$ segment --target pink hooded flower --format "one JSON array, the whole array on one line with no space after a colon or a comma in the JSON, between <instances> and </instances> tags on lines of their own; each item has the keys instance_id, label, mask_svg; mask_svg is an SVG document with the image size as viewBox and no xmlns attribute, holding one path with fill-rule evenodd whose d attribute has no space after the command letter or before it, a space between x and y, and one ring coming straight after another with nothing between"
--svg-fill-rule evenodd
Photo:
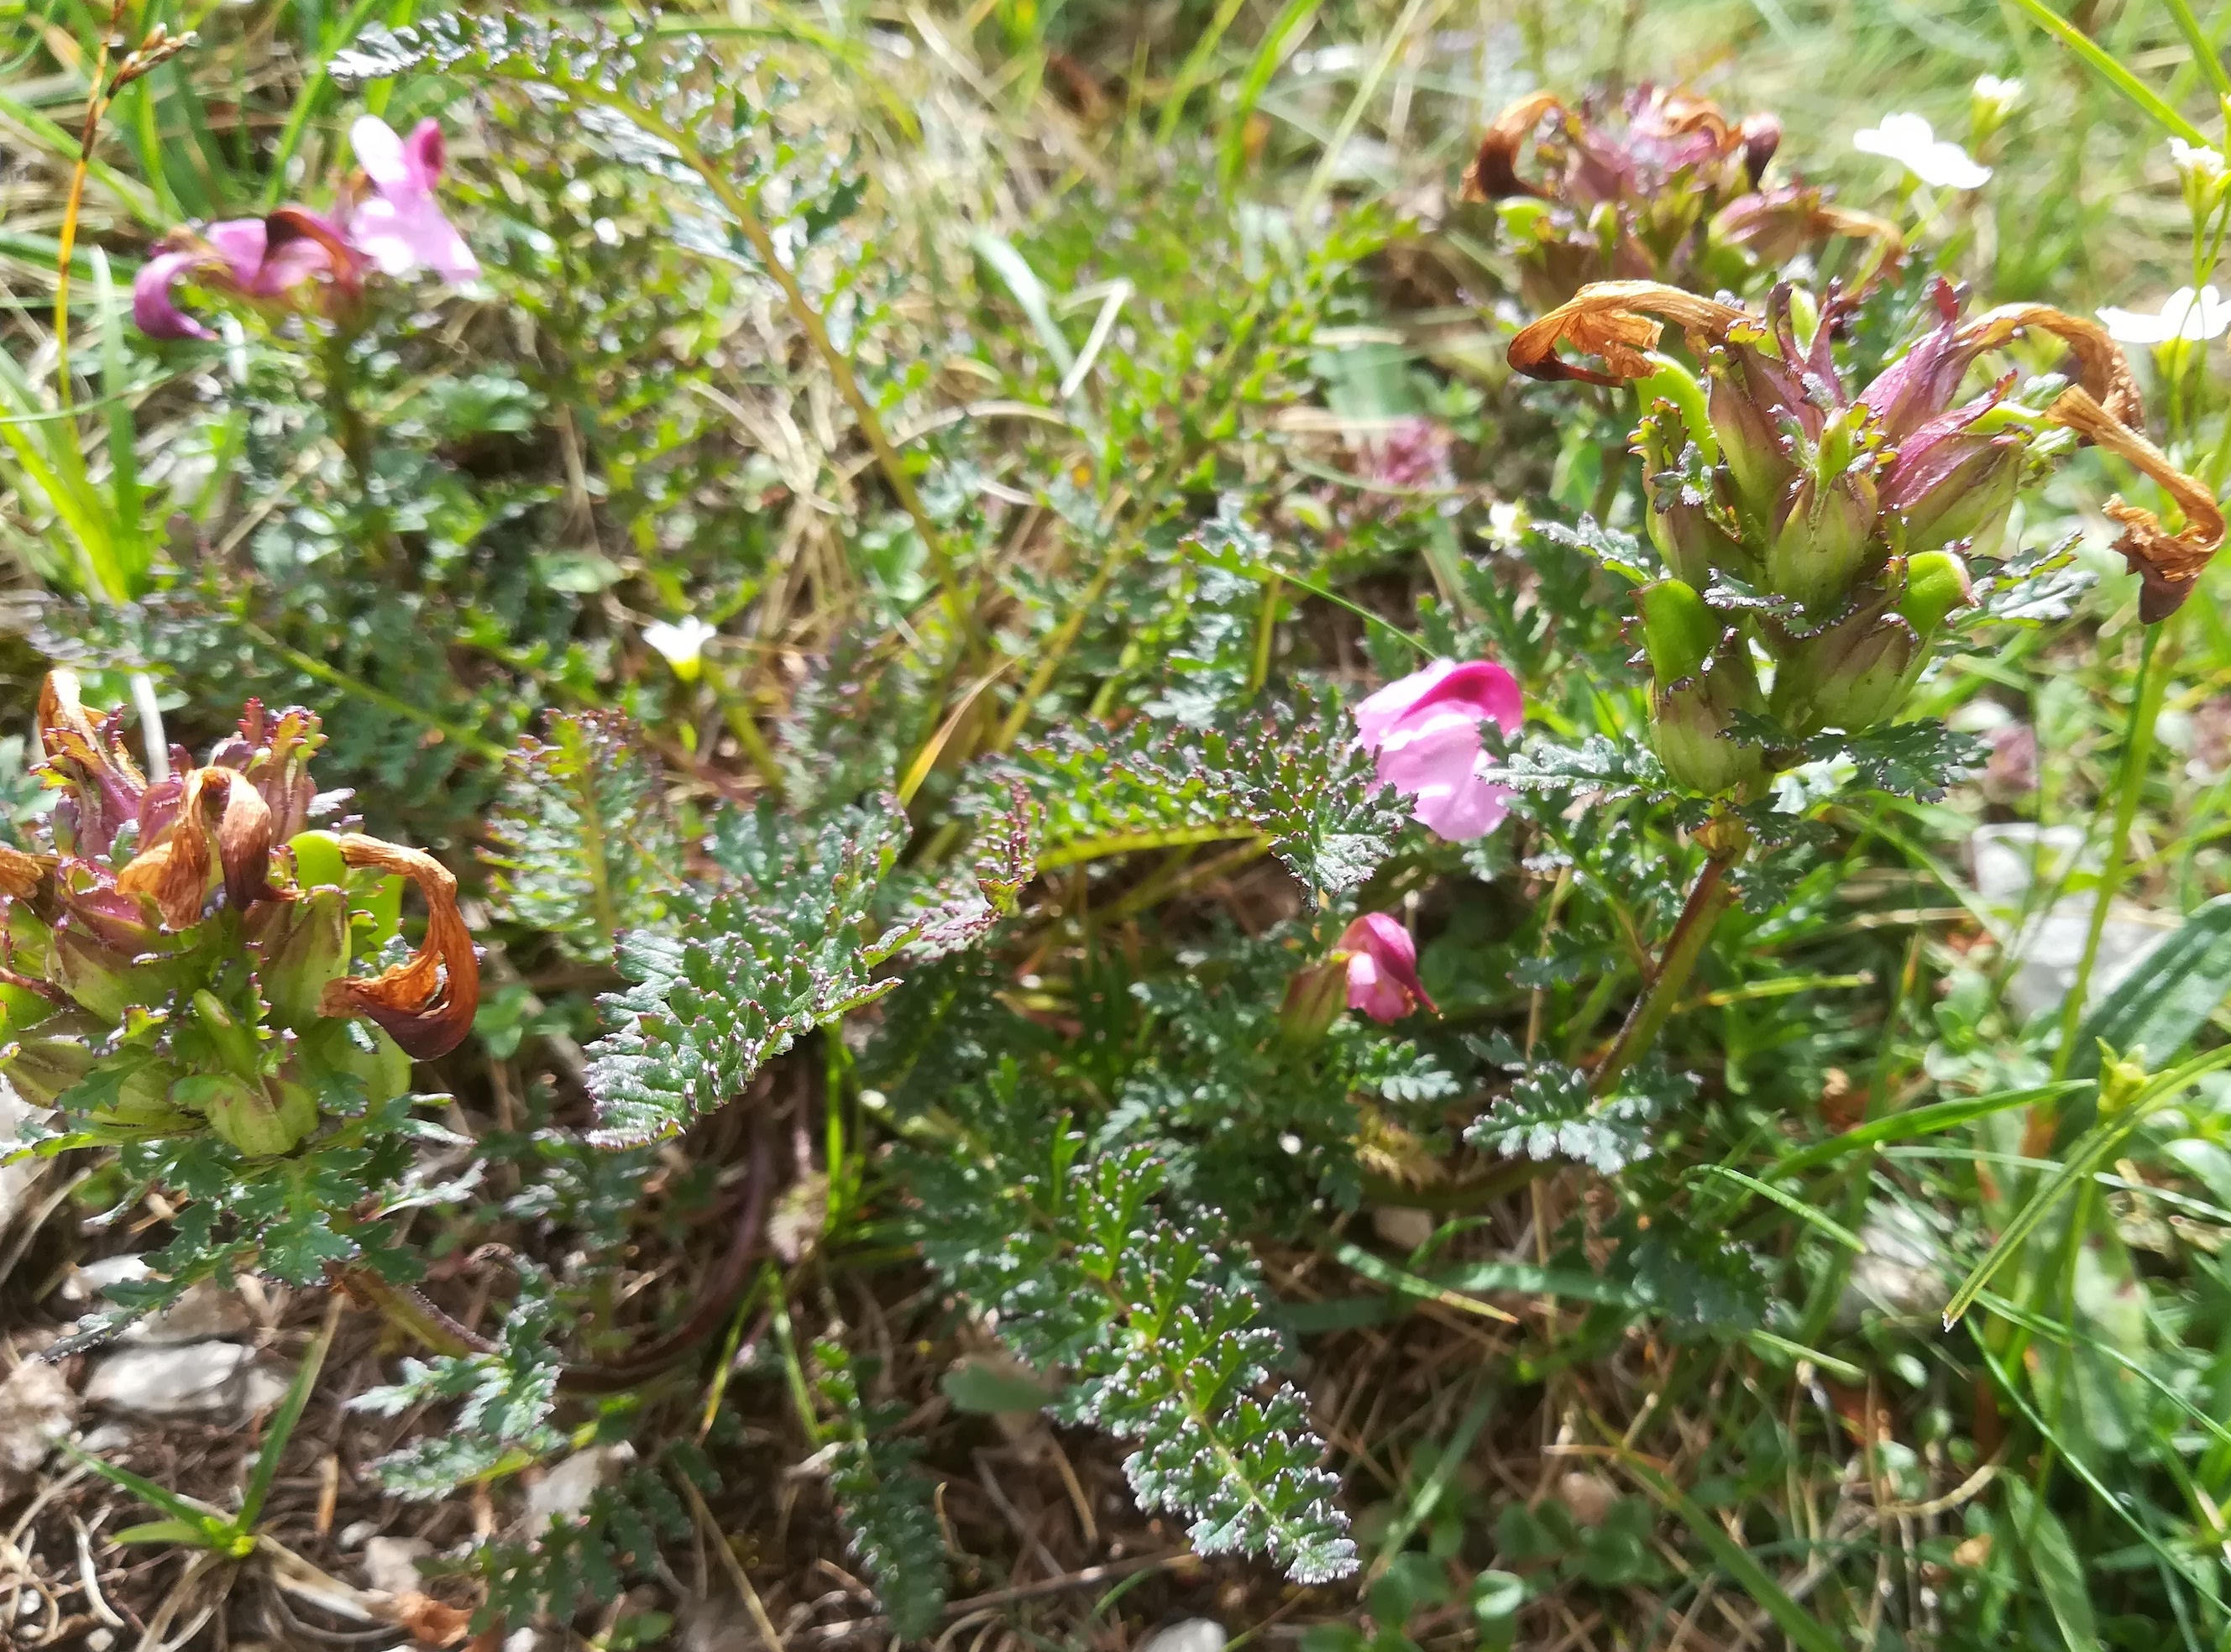
<instances>
[{"instance_id":1,"label":"pink hooded flower","mask_svg":"<svg viewBox=\"0 0 2231 1652\"><path fill-rule=\"evenodd\" d=\"M359 286L361 262L337 223L304 208L288 206L263 217L223 221L210 225L199 235L178 233L143 267L133 282L133 318L142 332L164 339L210 339L212 332L177 304L173 289L184 278L259 302L275 301L301 284L323 275L344 294L352 294Z\"/></svg>"},{"instance_id":2,"label":"pink hooded flower","mask_svg":"<svg viewBox=\"0 0 2231 1652\"><path fill-rule=\"evenodd\" d=\"M1413 800L1414 817L1444 838L1465 842L1491 832L1507 814L1510 790L1484 780L1475 772L1482 748L1479 725L1491 719L1508 739L1523 725L1523 696L1510 673L1494 662L1442 661L1385 687L1355 707L1359 744L1376 754L1379 779Z\"/></svg>"},{"instance_id":3,"label":"pink hooded flower","mask_svg":"<svg viewBox=\"0 0 2231 1652\"><path fill-rule=\"evenodd\" d=\"M439 125L431 119L420 122L405 140L382 119L368 115L359 119L351 128L351 142L358 162L376 191L375 198L358 203L347 218L350 239L389 276L400 276L424 267L454 284L479 275L480 266L462 236L443 214L433 192L444 168L444 145Z\"/></svg>"},{"instance_id":4,"label":"pink hooded flower","mask_svg":"<svg viewBox=\"0 0 2231 1652\"><path fill-rule=\"evenodd\" d=\"M1342 933L1337 952L1346 956L1348 1006L1384 1023L1399 1020L1420 1005L1434 1014L1439 1013L1417 974L1415 944L1406 930L1391 914L1374 913L1357 918Z\"/></svg>"}]
</instances>

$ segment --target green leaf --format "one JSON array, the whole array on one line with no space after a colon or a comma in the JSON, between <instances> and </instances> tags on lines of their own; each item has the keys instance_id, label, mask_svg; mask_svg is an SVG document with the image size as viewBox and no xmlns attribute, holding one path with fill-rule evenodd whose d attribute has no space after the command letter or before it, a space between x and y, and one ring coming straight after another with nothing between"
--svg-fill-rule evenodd
<instances>
[{"instance_id":1,"label":"green leaf","mask_svg":"<svg viewBox=\"0 0 2231 1652\"><path fill-rule=\"evenodd\" d=\"M2156 946L2116 988L2090 1009L2078 1034L2068 1071L2073 1078L2091 1078L2099 1072L2099 1044L2126 1053L2143 1049L2150 1062L2172 1061L2231 994L2231 894L2213 899L2189 914L2177 930Z\"/></svg>"},{"instance_id":2,"label":"green leaf","mask_svg":"<svg viewBox=\"0 0 2231 1652\"><path fill-rule=\"evenodd\" d=\"M664 917L682 857L679 835L666 806L663 776L641 730L626 718L609 713L559 713L548 718L545 740L523 738L507 765L504 788L488 819L492 904L501 917L550 933L566 953L582 963L609 964L623 932L657 926Z\"/></svg>"},{"instance_id":3,"label":"green leaf","mask_svg":"<svg viewBox=\"0 0 2231 1652\"><path fill-rule=\"evenodd\" d=\"M947 1592L944 1542L934 1507L935 1484L912 1467L920 1448L915 1442L889 1436L863 1402L852 1360L840 1344L824 1339L815 1345L816 1394L831 1424L830 1479L855 1554L862 1560L896 1636L910 1640L928 1634L942 1612Z\"/></svg>"},{"instance_id":4,"label":"green leaf","mask_svg":"<svg viewBox=\"0 0 2231 1652\"><path fill-rule=\"evenodd\" d=\"M2033 1576L2071 1652L2095 1652L2099 1645L2095 1613L2085 1578L2085 1568L2063 1522L2020 1475L2011 1475L2004 1482L2010 1521L2021 1537Z\"/></svg>"},{"instance_id":5,"label":"green leaf","mask_svg":"<svg viewBox=\"0 0 2231 1652\"><path fill-rule=\"evenodd\" d=\"M213 1535L205 1523L171 1519L132 1526L115 1533L113 1541L127 1545L156 1544L180 1544L205 1548L223 1546L213 1540Z\"/></svg>"}]
</instances>

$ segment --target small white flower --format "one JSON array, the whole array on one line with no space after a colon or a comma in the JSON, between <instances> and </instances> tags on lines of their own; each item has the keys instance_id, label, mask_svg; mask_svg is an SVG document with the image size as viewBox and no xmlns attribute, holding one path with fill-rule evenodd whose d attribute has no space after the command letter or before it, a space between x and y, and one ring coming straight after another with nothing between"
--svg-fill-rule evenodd
<instances>
[{"instance_id":1,"label":"small white flower","mask_svg":"<svg viewBox=\"0 0 2231 1652\"><path fill-rule=\"evenodd\" d=\"M717 635L716 629L693 615L676 623L659 622L643 627L643 641L665 658L677 676L685 681L694 681L701 671L703 646Z\"/></svg>"},{"instance_id":2,"label":"small white flower","mask_svg":"<svg viewBox=\"0 0 2231 1652\"><path fill-rule=\"evenodd\" d=\"M1519 549L1526 534L1531 528L1530 513L1523 503L1516 501L1497 501L1490 505L1487 521L1487 537L1499 550L1514 551Z\"/></svg>"},{"instance_id":3,"label":"small white flower","mask_svg":"<svg viewBox=\"0 0 2231 1652\"><path fill-rule=\"evenodd\" d=\"M2019 105L2025 92L2023 82L2017 78L2002 78L1987 74L1979 77L1973 87L1973 96L1976 103L1988 108L2001 119Z\"/></svg>"},{"instance_id":4,"label":"small white flower","mask_svg":"<svg viewBox=\"0 0 2231 1652\"><path fill-rule=\"evenodd\" d=\"M2172 163L2181 173L2195 176L2209 183L2220 182L2226 174L2226 161L2223 154L2213 147L2191 145L2180 139L2172 138L2167 141Z\"/></svg>"},{"instance_id":5,"label":"small white flower","mask_svg":"<svg viewBox=\"0 0 2231 1652\"><path fill-rule=\"evenodd\" d=\"M1928 120L1917 113L1901 113L1885 116L1879 126L1861 130L1853 138L1855 149L1898 161L1923 183L1937 187L1963 190L1978 188L1990 177L1992 170L1978 164L1957 144L1937 139Z\"/></svg>"},{"instance_id":6,"label":"small white flower","mask_svg":"<svg viewBox=\"0 0 2231 1652\"><path fill-rule=\"evenodd\" d=\"M2214 285L2208 285L2196 293L2191 287L2180 287L2163 301L2158 312L2150 313L2109 307L2096 312L2115 341L2132 345L2157 345L2176 339L2199 340L2217 339L2231 327L2231 303L2227 303Z\"/></svg>"},{"instance_id":7,"label":"small white flower","mask_svg":"<svg viewBox=\"0 0 2231 1652\"><path fill-rule=\"evenodd\" d=\"M2190 145L2181 139L2169 139L2170 159L2182 178L2189 203L2198 212L2210 210L2221 198L2231 176L2224 154L2214 147Z\"/></svg>"}]
</instances>

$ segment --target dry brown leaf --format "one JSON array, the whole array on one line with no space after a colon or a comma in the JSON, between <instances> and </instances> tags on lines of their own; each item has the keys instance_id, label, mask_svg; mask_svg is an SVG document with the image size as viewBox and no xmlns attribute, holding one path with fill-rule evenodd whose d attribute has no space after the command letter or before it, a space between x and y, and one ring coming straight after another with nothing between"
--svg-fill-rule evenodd
<instances>
[{"instance_id":1,"label":"dry brown leaf","mask_svg":"<svg viewBox=\"0 0 2231 1652\"><path fill-rule=\"evenodd\" d=\"M2202 483L2178 470L2149 439L2113 416L2082 388L2071 386L2050 407L2047 417L2118 456L2157 481L2173 498L2186 519L2182 532L2170 532L2152 513L2115 498L2104 509L2124 530L2115 547L2141 579L2140 615L2144 623L2156 623L2177 611L2226 536L2225 519L2215 497Z\"/></svg>"},{"instance_id":2,"label":"dry brown leaf","mask_svg":"<svg viewBox=\"0 0 2231 1652\"><path fill-rule=\"evenodd\" d=\"M1611 386L1649 375L1654 369L1643 352L1654 348L1663 331L1661 317L1710 342L1720 342L1732 326L1752 319L1742 309L1653 281L1610 281L1585 286L1573 299L1519 331L1509 346L1508 359L1512 369L1549 382L1574 378ZM1562 345L1600 358L1612 371L1607 374L1571 365L1557 353Z\"/></svg>"}]
</instances>

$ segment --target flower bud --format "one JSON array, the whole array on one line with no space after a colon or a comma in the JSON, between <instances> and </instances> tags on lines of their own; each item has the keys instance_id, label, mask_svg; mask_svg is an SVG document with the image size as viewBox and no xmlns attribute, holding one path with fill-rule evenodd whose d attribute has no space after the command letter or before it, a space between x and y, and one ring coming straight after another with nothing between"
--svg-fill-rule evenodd
<instances>
[{"instance_id":1,"label":"flower bud","mask_svg":"<svg viewBox=\"0 0 2231 1652\"><path fill-rule=\"evenodd\" d=\"M1653 682L1651 731L1653 747L1672 778L1698 793L1717 793L1757 777L1763 768L1763 753L1758 746L1734 739L1727 732L1736 713L1761 710L1761 695L1746 642L1739 629L1729 626L1710 654L1694 671L1677 680L1659 679Z\"/></svg>"},{"instance_id":2,"label":"flower bud","mask_svg":"<svg viewBox=\"0 0 2231 1652\"><path fill-rule=\"evenodd\" d=\"M1289 984L1280 1011L1281 1033L1291 1043L1305 1046L1320 1042L1344 1007L1348 986L1346 959L1336 954L1299 971Z\"/></svg>"},{"instance_id":3,"label":"flower bud","mask_svg":"<svg viewBox=\"0 0 2231 1652\"><path fill-rule=\"evenodd\" d=\"M288 902L266 902L251 915L249 939L258 984L275 1025L301 1030L317 1021L320 998L327 984L346 973L350 958L348 901L344 888L328 886L311 889Z\"/></svg>"},{"instance_id":4,"label":"flower bud","mask_svg":"<svg viewBox=\"0 0 2231 1652\"><path fill-rule=\"evenodd\" d=\"M1766 557L1766 584L1771 591L1795 601L1813 614L1840 603L1872 556L1878 491L1872 468L1873 456L1862 447L1864 410L1840 410L1825 422L1821 436L1794 487Z\"/></svg>"},{"instance_id":5,"label":"flower bud","mask_svg":"<svg viewBox=\"0 0 2231 1652\"><path fill-rule=\"evenodd\" d=\"M1699 590L1709 586L1716 567L1749 577L1756 559L1715 520L1721 471L1713 462L1717 446L1707 426L1698 434L1672 400L1660 400L1642 417L1631 438L1632 448L1643 461L1645 491L1649 505L1648 530L1652 542L1673 574ZM1703 396L1700 390L1695 400L1698 416L1702 419Z\"/></svg>"},{"instance_id":6,"label":"flower bud","mask_svg":"<svg viewBox=\"0 0 2231 1652\"><path fill-rule=\"evenodd\" d=\"M230 1072L246 1082L258 1080L262 1069L262 1049L255 1029L241 1022L214 993L205 988L196 990L190 999L197 1023L217 1057Z\"/></svg>"},{"instance_id":7,"label":"flower bud","mask_svg":"<svg viewBox=\"0 0 2231 1652\"><path fill-rule=\"evenodd\" d=\"M1924 426L1904 442L1883 480L1882 508L1904 524L1904 551L1908 557L1964 542L1972 554L1988 556L1995 552L2013 508L2021 474L2025 440L2019 432L1987 433L1952 425L1955 419L1972 423L1973 415L1964 410Z\"/></svg>"},{"instance_id":8,"label":"flower bud","mask_svg":"<svg viewBox=\"0 0 2231 1652\"><path fill-rule=\"evenodd\" d=\"M1891 609L1887 594L1881 594L1823 632L1801 639L1781 658L1770 710L1776 720L1801 739L1831 726L1857 733L1887 718L1899 707L1926 657L1915 626ZM1902 587L1904 570L1895 565L1885 575Z\"/></svg>"},{"instance_id":9,"label":"flower bud","mask_svg":"<svg viewBox=\"0 0 2231 1652\"><path fill-rule=\"evenodd\" d=\"M1972 600L1972 585L1966 567L1958 557L1943 551L1931 551L1907 558L1904 593L1899 603L1899 611L1922 638L1927 639L1954 609L1968 605Z\"/></svg>"},{"instance_id":10,"label":"flower bud","mask_svg":"<svg viewBox=\"0 0 2231 1652\"><path fill-rule=\"evenodd\" d=\"M271 1157L288 1152L317 1127L317 1108L309 1091L301 1085L243 1080L231 1074L192 1075L174 1086L174 1094L187 1098L208 1117L210 1129L222 1139L250 1157Z\"/></svg>"},{"instance_id":11,"label":"flower bud","mask_svg":"<svg viewBox=\"0 0 2231 1652\"><path fill-rule=\"evenodd\" d=\"M1668 687L1698 672L1719 643L1725 627L1691 584L1678 579L1665 579L1638 588L1634 597L1642 623L1645 649L1655 682Z\"/></svg>"},{"instance_id":12,"label":"flower bud","mask_svg":"<svg viewBox=\"0 0 2231 1652\"><path fill-rule=\"evenodd\" d=\"M1336 956L1345 957L1348 1006L1384 1023L1399 1020L1419 1005L1437 1015L1439 1011L1417 975L1415 944L1406 928L1390 914L1374 913L1357 918L1343 932Z\"/></svg>"}]
</instances>

